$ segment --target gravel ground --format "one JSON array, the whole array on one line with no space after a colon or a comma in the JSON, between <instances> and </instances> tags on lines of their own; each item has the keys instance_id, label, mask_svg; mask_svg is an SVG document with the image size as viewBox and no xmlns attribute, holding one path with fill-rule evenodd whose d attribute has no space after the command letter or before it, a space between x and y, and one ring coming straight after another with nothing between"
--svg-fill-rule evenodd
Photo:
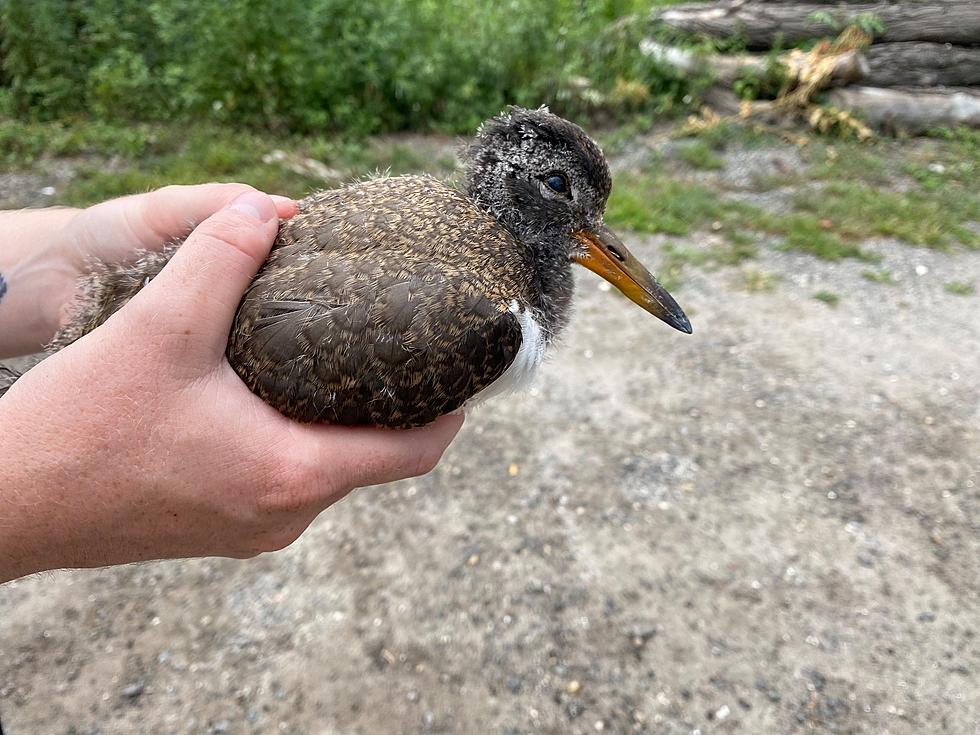
<instances>
[{"instance_id":1,"label":"gravel ground","mask_svg":"<svg viewBox=\"0 0 980 735\"><path fill-rule=\"evenodd\" d=\"M575 322L530 394L503 399L472 413L442 465L426 478L359 491L329 511L291 549L247 561L208 559L40 575L0 587L0 706L6 735L144 733L310 733L337 735L388 733L980 733L980 324L977 297L946 293L948 281L980 281L980 253L941 254L885 240L868 243L898 280L894 286L866 282L860 262L821 262L799 254L767 252L750 266L778 277L772 291L748 293L740 270L692 271L676 294L696 326L690 338L670 330L581 273ZM639 257L654 264L663 239L632 239ZM811 298L821 288L842 295L836 309Z\"/></svg>"}]
</instances>

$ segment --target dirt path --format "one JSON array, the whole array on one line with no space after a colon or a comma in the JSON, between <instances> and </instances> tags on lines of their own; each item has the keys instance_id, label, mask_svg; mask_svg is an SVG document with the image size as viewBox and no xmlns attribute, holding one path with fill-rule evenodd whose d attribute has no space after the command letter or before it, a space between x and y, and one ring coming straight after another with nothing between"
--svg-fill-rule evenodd
<instances>
[{"instance_id":1,"label":"dirt path","mask_svg":"<svg viewBox=\"0 0 980 735\"><path fill-rule=\"evenodd\" d=\"M869 244L898 282L892 287L867 282L857 261L823 262L800 254L767 252L751 268L779 276L772 291L748 294L741 270L691 271L677 295L696 327L691 338L672 332L582 273L575 322L531 394L499 401L473 414L442 466L424 479L360 491L321 518L292 549L251 561L211 560L148 564L105 571L49 574L0 587L0 710L7 735L43 733L526 733L980 733L980 296L954 296L942 287L951 280L980 282L980 253L943 254L879 240ZM631 241L639 257L655 263L661 239ZM836 309L811 298L822 287L842 295Z\"/></svg>"}]
</instances>

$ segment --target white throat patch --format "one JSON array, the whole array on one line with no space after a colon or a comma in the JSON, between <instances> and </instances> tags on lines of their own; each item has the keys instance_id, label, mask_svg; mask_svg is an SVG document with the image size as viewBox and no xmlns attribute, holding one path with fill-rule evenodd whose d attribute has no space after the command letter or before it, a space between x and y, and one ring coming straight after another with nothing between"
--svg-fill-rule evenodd
<instances>
[{"instance_id":1,"label":"white throat patch","mask_svg":"<svg viewBox=\"0 0 980 735\"><path fill-rule=\"evenodd\" d=\"M537 368L543 360L547 343L544 330L534 317L529 309L522 309L515 300L510 303L510 310L519 320L522 336L522 342L515 359L503 374L492 383L466 402L466 407L472 407L490 398L526 389L529 385Z\"/></svg>"}]
</instances>

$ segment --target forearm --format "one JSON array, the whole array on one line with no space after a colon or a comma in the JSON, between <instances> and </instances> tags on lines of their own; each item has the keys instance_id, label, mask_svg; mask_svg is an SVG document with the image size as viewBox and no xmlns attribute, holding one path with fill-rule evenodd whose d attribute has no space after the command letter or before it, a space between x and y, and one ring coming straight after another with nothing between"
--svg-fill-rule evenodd
<instances>
[{"instance_id":1,"label":"forearm","mask_svg":"<svg viewBox=\"0 0 980 735\"><path fill-rule=\"evenodd\" d=\"M64 302L68 298L78 271L77 265L62 252L63 244L58 236L80 211L72 208L50 208L52 209L0 212L0 354L0 358L39 351L53 336L58 327Z\"/></svg>"}]
</instances>

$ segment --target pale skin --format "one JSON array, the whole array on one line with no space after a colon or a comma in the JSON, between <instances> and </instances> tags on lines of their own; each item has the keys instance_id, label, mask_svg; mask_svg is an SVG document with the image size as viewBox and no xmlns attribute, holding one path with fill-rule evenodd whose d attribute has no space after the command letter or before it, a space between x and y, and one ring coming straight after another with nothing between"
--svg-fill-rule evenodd
<instances>
[{"instance_id":1,"label":"pale skin","mask_svg":"<svg viewBox=\"0 0 980 735\"><path fill-rule=\"evenodd\" d=\"M224 351L237 303L271 248L280 219L295 214L295 203L234 183L191 187L171 187L86 208L0 213L0 271L9 285L0 302L0 357L33 352L49 341L66 315L76 280L93 256L108 262L123 262L137 248L152 249L194 230L163 272L103 326L30 370L0 401L0 583L39 571L70 567L96 567L142 560L205 556L248 557L292 544L318 514L356 487L385 483L431 471L462 424L462 415L444 417L429 426L406 431L301 424L288 420L249 391L225 359Z\"/></svg>"}]
</instances>

